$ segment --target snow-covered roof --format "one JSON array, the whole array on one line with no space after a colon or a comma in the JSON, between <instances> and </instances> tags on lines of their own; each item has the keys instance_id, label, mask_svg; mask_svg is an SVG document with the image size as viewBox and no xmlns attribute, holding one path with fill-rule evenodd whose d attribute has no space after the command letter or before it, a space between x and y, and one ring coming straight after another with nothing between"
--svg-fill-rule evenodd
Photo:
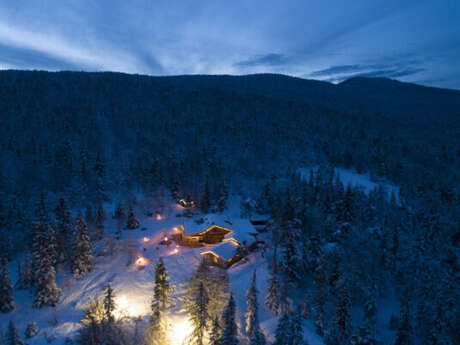
<instances>
[{"instance_id":1,"label":"snow-covered roof","mask_svg":"<svg viewBox=\"0 0 460 345\"><path fill-rule=\"evenodd\" d=\"M238 247L237 245L230 241L225 241L209 249L203 251L201 254L209 253L213 253L218 256L225 260L231 259L235 254L235 252Z\"/></svg>"},{"instance_id":2,"label":"snow-covered roof","mask_svg":"<svg viewBox=\"0 0 460 345\"><path fill-rule=\"evenodd\" d=\"M255 233L255 229L251 226L247 226L249 227L243 227L236 229L231 233L227 234L225 237L226 240L233 238L241 244L243 245L246 240L246 245L248 245L255 241L254 235L253 237L252 233Z\"/></svg>"}]
</instances>

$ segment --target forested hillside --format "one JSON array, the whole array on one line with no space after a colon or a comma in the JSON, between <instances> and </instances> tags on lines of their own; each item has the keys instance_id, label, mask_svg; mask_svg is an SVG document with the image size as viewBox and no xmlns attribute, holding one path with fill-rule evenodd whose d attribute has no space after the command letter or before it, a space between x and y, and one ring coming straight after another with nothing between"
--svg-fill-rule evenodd
<instances>
[{"instance_id":1,"label":"forested hillside","mask_svg":"<svg viewBox=\"0 0 460 345\"><path fill-rule=\"evenodd\" d=\"M0 76L0 158L0 245L11 261L27 246L31 247L34 230L45 209L54 210L60 198L67 200L72 210L101 210L103 202L114 201L131 204L135 193L154 194L165 187L175 197L196 200L203 212L223 210L229 193L242 197L242 214L248 217L257 214L270 215L269 229L273 246L267 255L271 261L270 295L267 302L274 314L283 314L283 294L291 286L311 292L317 331L328 344L340 344L350 340L357 327L349 323L351 305L375 309L375 298L393 295L402 302L400 323L396 324L398 344L408 344L409 333L431 345L439 338L446 344L458 343L458 278L460 227L460 92L430 88L383 79L355 78L338 85L277 75L153 77L112 73L1 71ZM372 180L394 184L399 188L399 195L390 195L381 189L366 193L358 187L346 187L335 175L334 166L369 174ZM370 310L360 336L370 341L369 324L375 315ZM298 168L315 167L309 176L299 176Z\"/></svg>"}]
</instances>

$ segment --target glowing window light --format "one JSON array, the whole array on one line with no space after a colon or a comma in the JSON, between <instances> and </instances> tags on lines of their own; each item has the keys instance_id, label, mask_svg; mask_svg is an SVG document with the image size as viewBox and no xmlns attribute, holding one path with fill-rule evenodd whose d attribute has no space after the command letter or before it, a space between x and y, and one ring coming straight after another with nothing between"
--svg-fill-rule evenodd
<instances>
[{"instance_id":1,"label":"glowing window light","mask_svg":"<svg viewBox=\"0 0 460 345\"><path fill-rule=\"evenodd\" d=\"M156 217L155 215L156 220L162 220L163 218L163 217L160 213L156 213Z\"/></svg>"},{"instance_id":2,"label":"glowing window light","mask_svg":"<svg viewBox=\"0 0 460 345\"><path fill-rule=\"evenodd\" d=\"M148 242L151 240L147 237L143 237L143 242L146 243L144 242Z\"/></svg>"},{"instance_id":3,"label":"glowing window light","mask_svg":"<svg viewBox=\"0 0 460 345\"><path fill-rule=\"evenodd\" d=\"M169 337L170 337L172 345L183 345L188 336L190 335L193 329L192 325L189 320L184 318L184 319L173 321L172 328L170 331Z\"/></svg>"}]
</instances>

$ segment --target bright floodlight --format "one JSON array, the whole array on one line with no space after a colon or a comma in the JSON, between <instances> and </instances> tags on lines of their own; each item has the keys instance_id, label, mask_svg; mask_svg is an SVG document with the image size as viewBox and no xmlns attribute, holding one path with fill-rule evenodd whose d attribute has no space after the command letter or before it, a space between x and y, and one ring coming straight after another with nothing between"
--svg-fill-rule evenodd
<instances>
[{"instance_id":1,"label":"bright floodlight","mask_svg":"<svg viewBox=\"0 0 460 345\"><path fill-rule=\"evenodd\" d=\"M126 296L124 295L115 298L116 308L114 314L116 318L120 318L128 316L134 317L138 316L142 314L135 304L129 302Z\"/></svg>"},{"instance_id":2,"label":"bright floodlight","mask_svg":"<svg viewBox=\"0 0 460 345\"><path fill-rule=\"evenodd\" d=\"M170 337L172 342L172 345L183 345L185 340L190 334L192 330L192 326L188 319L184 318L185 319L175 320L173 321L173 325L170 333Z\"/></svg>"}]
</instances>

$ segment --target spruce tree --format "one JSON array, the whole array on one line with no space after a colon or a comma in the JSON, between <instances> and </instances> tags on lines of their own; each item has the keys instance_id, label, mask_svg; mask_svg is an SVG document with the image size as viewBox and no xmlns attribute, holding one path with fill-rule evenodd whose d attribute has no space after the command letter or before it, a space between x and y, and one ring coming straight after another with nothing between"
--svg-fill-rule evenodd
<instances>
[{"instance_id":1,"label":"spruce tree","mask_svg":"<svg viewBox=\"0 0 460 345\"><path fill-rule=\"evenodd\" d=\"M211 332L210 332L208 345L220 345L220 341L222 336L222 328L219 322L219 318L216 316L213 320L211 328Z\"/></svg>"},{"instance_id":2,"label":"spruce tree","mask_svg":"<svg viewBox=\"0 0 460 345\"><path fill-rule=\"evenodd\" d=\"M208 212L211 206L211 194L210 187L209 178L210 177L206 176L206 179L202 197L201 198L200 207L203 212Z\"/></svg>"},{"instance_id":3,"label":"spruce tree","mask_svg":"<svg viewBox=\"0 0 460 345\"><path fill-rule=\"evenodd\" d=\"M24 343L21 339L18 331L13 321L14 320L10 320L8 328L6 334L6 345L24 345Z\"/></svg>"},{"instance_id":4,"label":"spruce tree","mask_svg":"<svg viewBox=\"0 0 460 345\"><path fill-rule=\"evenodd\" d=\"M115 295L113 289L109 283L105 288L104 293L103 305L104 307L104 320L110 325L114 323L115 319L114 311L116 310Z\"/></svg>"},{"instance_id":5,"label":"spruce tree","mask_svg":"<svg viewBox=\"0 0 460 345\"><path fill-rule=\"evenodd\" d=\"M133 206L131 205L130 204L129 211L126 225L126 229L137 229L139 226L139 222L135 215Z\"/></svg>"},{"instance_id":6,"label":"spruce tree","mask_svg":"<svg viewBox=\"0 0 460 345\"><path fill-rule=\"evenodd\" d=\"M12 295L13 289L11 280L9 276L8 267L8 262L6 254L3 254L1 258L0 277L0 312L5 313L9 312L14 309L13 297Z\"/></svg>"},{"instance_id":7,"label":"spruce tree","mask_svg":"<svg viewBox=\"0 0 460 345\"><path fill-rule=\"evenodd\" d=\"M291 322L290 314L289 313L285 313L279 318L278 322L277 327L275 331L275 340L273 344L274 345L288 345L289 343L290 334Z\"/></svg>"},{"instance_id":8,"label":"spruce tree","mask_svg":"<svg viewBox=\"0 0 460 345\"><path fill-rule=\"evenodd\" d=\"M170 282L167 270L162 259L160 258L155 268L155 277L154 292L151 304L152 315L146 332L147 340L153 344L158 345L163 345L168 343L167 335L168 328L167 319L167 315L168 311L171 306L171 301L170 297L173 292L173 287Z\"/></svg>"},{"instance_id":9,"label":"spruce tree","mask_svg":"<svg viewBox=\"0 0 460 345\"><path fill-rule=\"evenodd\" d=\"M89 237L86 223L80 212L77 218L72 237L72 248L71 265L73 274L75 278L79 278L88 273L92 270L92 260L91 245Z\"/></svg>"},{"instance_id":10,"label":"spruce tree","mask_svg":"<svg viewBox=\"0 0 460 345\"><path fill-rule=\"evenodd\" d=\"M189 310L190 320L193 327L193 330L190 335L189 344L192 345L203 345L204 338L205 332L207 329L207 323L210 317L209 316L208 311L209 298L203 283L201 282L199 286L198 291L194 300L192 306L191 310Z\"/></svg>"},{"instance_id":11,"label":"spruce tree","mask_svg":"<svg viewBox=\"0 0 460 345\"><path fill-rule=\"evenodd\" d=\"M340 341L344 343L348 341L350 337L351 327L351 305L350 298L346 281L341 281L340 284L338 296L338 300L336 308L336 319L334 327L337 335Z\"/></svg>"},{"instance_id":12,"label":"spruce tree","mask_svg":"<svg viewBox=\"0 0 460 345\"><path fill-rule=\"evenodd\" d=\"M210 265L208 261L203 258L195 271L190 278L185 284L184 306L186 310L193 307L194 301L198 293L200 284L203 283L204 287L209 298L208 311L210 318L220 317L227 303L229 295L229 279L226 270Z\"/></svg>"},{"instance_id":13,"label":"spruce tree","mask_svg":"<svg viewBox=\"0 0 460 345\"><path fill-rule=\"evenodd\" d=\"M376 299L377 289L373 282L367 293L367 297L364 306L364 329L362 333L362 336L368 344L374 344L378 341L376 340L377 334L376 335L377 324L377 310Z\"/></svg>"},{"instance_id":14,"label":"spruce tree","mask_svg":"<svg viewBox=\"0 0 460 345\"><path fill-rule=\"evenodd\" d=\"M305 319L310 319L311 317L311 305L310 296L308 292L307 291L305 298L304 305L303 303L302 317Z\"/></svg>"},{"instance_id":15,"label":"spruce tree","mask_svg":"<svg viewBox=\"0 0 460 345\"><path fill-rule=\"evenodd\" d=\"M32 287L33 285L33 269L32 265L33 265L32 261L30 259L30 255L28 250L27 247L24 250L24 261L23 268L16 284L16 287L21 290L28 289Z\"/></svg>"},{"instance_id":16,"label":"spruce tree","mask_svg":"<svg viewBox=\"0 0 460 345\"><path fill-rule=\"evenodd\" d=\"M56 250L55 226L54 224L50 226L46 236L46 245L39 257L39 265L36 274L36 287L34 305L37 309L46 306L55 306L57 303L62 293L55 280L55 276Z\"/></svg>"},{"instance_id":17,"label":"spruce tree","mask_svg":"<svg viewBox=\"0 0 460 345\"><path fill-rule=\"evenodd\" d=\"M235 320L235 316L236 308L234 299L232 293L229 299L228 304L224 311L222 316L223 328L222 336L220 341L220 345L238 345L238 340L237 336L238 332L237 325Z\"/></svg>"},{"instance_id":18,"label":"spruce tree","mask_svg":"<svg viewBox=\"0 0 460 345\"><path fill-rule=\"evenodd\" d=\"M268 293L265 299L265 304L270 311L276 316L279 316L281 313L281 296L280 285L278 276L276 272L272 272L271 276L268 282L269 284L268 289Z\"/></svg>"},{"instance_id":19,"label":"spruce tree","mask_svg":"<svg viewBox=\"0 0 460 345\"><path fill-rule=\"evenodd\" d=\"M55 211L57 227L56 231L58 261L61 262L65 261L69 258L70 254L69 245L71 238L70 239L71 231L71 223L70 212L65 200L62 196L59 201Z\"/></svg>"},{"instance_id":20,"label":"spruce tree","mask_svg":"<svg viewBox=\"0 0 460 345\"><path fill-rule=\"evenodd\" d=\"M295 313L291 312L283 314L279 320L277 327L275 331L275 341L273 345L304 345L303 336L302 322L302 318L300 310L297 310Z\"/></svg>"},{"instance_id":21,"label":"spruce tree","mask_svg":"<svg viewBox=\"0 0 460 345\"><path fill-rule=\"evenodd\" d=\"M410 318L409 303L408 298L401 304L400 320L396 338L395 345L413 345L412 332L412 327Z\"/></svg>"},{"instance_id":22,"label":"spruce tree","mask_svg":"<svg viewBox=\"0 0 460 345\"><path fill-rule=\"evenodd\" d=\"M95 200L99 203L101 203L107 200L107 198L105 190L105 168L104 163L101 156L101 154L98 150L97 154L96 159L94 166L94 171L96 176L95 193Z\"/></svg>"},{"instance_id":23,"label":"spruce tree","mask_svg":"<svg viewBox=\"0 0 460 345\"><path fill-rule=\"evenodd\" d=\"M290 343L290 344L295 345L306 345L303 340L302 318L300 310L298 310L292 315L291 316L291 332L292 339Z\"/></svg>"},{"instance_id":24,"label":"spruce tree","mask_svg":"<svg viewBox=\"0 0 460 345\"><path fill-rule=\"evenodd\" d=\"M44 194L42 192L39 203L37 207L37 218L38 218L34 227L33 244L33 253L32 262L34 282L36 281L36 275L38 272L41 264L42 256L45 250L46 246L46 234L48 225L47 222L45 204Z\"/></svg>"},{"instance_id":25,"label":"spruce tree","mask_svg":"<svg viewBox=\"0 0 460 345\"><path fill-rule=\"evenodd\" d=\"M96 213L95 225L94 234L94 238L95 240L99 240L103 238L104 232L104 225L105 215L102 203L99 203L98 206Z\"/></svg>"},{"instance_id":26,"label":"spruce tree","mask_svg":"<svg viewBox=\"0 0 460 345\"><path fill-rule=\"evenodd\" d=\"M258 316L258 303L257 299L258 291L256 285L256 273L255 269L252 278L250 287L246 294L247 300L247 307L248 309L246 315L246 332L249 338L249 345L265 345L265 337L261 331L260 328Z\"/></svg>"},{"instance_id":27,"label":"spruce tree","mask_svg":"<svg viewBox=\"0 0 460 345\"><path fill-rule=\"evenodd\" d=\"M324 336L325 316L325 304L327 300L327 289L326 266L326 262L323 256L320 263L315 270L314 274L314 278L316 286L316 292L314 302L315 320L316 330L317 334Z\"/></svg>"}]
</instances>

